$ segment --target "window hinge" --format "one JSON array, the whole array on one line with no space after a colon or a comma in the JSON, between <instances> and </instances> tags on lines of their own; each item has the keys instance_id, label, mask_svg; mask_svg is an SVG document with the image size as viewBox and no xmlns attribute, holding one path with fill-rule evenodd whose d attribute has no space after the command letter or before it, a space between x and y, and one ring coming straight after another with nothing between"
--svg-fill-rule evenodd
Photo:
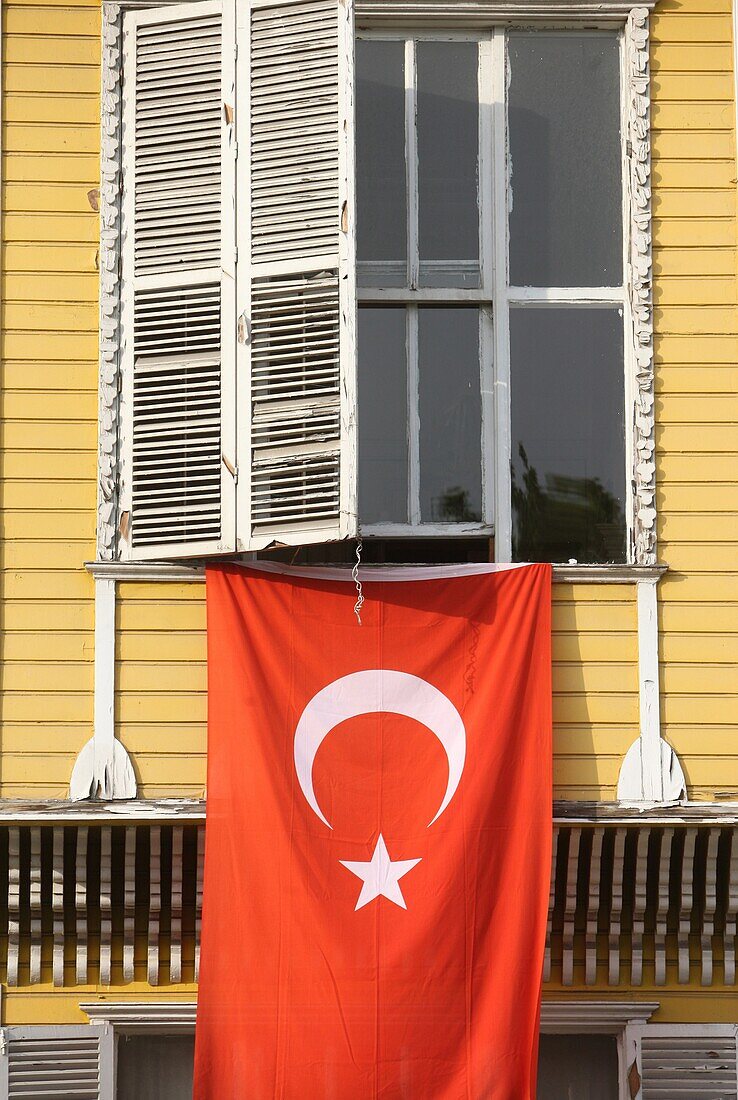
<instances>
[{"instance_id":1,"label":"window hinge","mask_svg":"<svg viewBox=\"0 0 738 1100\"><path fill-rule=\"evenodd\" d=\"M238 142L235 142L233 146L233 154L234 160L235 162L238 158Z\"/></svg>"},{"instance_id":2,"label":"window hinge","mask_svg":"<svg viewBox=\"0 0 738 1100\"><path fill-rule=\"evenodd\" d=\"M233 465L225 455L226 454L222 454L222 460L227 469L231 475L235 483L239 482L238 481L238 467Z\"/></svg>"},{"instance_id":3,"label":"window hinge","mask_svg":"<svg viewBox=\"0 0 738 1100\"><path fill-rule=\"evenodd\" d=\"M234 264L238 264L238 247L234 247Z\"/></svg>"},{"instance_id":4,"label":"window hinge","mask_svg":"<svg viewBox=\"0 0 738 1100\"><path fill-rule=\"evenodd\" d=\"M631 141L627 139L626 144L626 156L631 157L633 153L633 146Z\"/></svg>"}]
</instances>

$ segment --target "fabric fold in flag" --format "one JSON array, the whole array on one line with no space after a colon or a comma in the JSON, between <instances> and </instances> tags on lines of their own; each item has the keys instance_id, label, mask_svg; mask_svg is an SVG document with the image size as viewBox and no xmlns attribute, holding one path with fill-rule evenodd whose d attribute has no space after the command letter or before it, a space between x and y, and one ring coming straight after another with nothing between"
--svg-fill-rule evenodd
<instances>
[{"instance_id":1,"label":"fabric fold in flag","mask_svg":"<svg viewBox=\"0 0 738 1100\"><path fill-rule=\"evenodd\" d=\"M360 625L354 613L356 591L349 574L339 570L221 564L207 567L208 663L208 776L205 881L195 1066L196 1100L534 1100L539 1008L551 861L551 566L543 565L361 570L364 601Z\"/></svg>"}]
</instances>

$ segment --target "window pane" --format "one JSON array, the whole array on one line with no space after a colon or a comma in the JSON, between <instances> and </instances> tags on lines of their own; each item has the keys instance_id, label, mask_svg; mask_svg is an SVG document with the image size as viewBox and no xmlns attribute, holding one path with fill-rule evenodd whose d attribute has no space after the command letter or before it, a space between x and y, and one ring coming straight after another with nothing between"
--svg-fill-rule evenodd
<instances>
[{"instance_id":1,"label":"window pane","mask_svg":"<svg viewBox=\"0 0 738 1100\"><path fill-rule=\"evenodd\" d=\"M133 1035L120 1037L117 1047L117 1079L116 1100L191 1100L193 1087L194 1036L157 1036Z\"/></svg>"},{"instance_id":2,"label":"window pane","mask_svg":"<svg viewBox=\"0 0 738 1100\"><path fill-rule=\"evenodd\" d=\"M620 1094L618 1086L618 1062L616 1037L608 1035L540 1035L537 1097L541 1100L617 1100Z\"/></svg>"},{"instance_id":3,"label":"window pane","mask_svg":"<svg viewBox=\"0 0 738 1100\"><path fill-rule=\"evenodd\" d=\"M513 552L516 560L565 562L573 558L580 562L624 561L626 548L623 320L618 308L527 308L511 309L512 500L513 504Z\"/></svg>"},{"instance_id":4,"label":"window pane","mask_svg":"<svg viewBox=\"0 0 738 1100\"><path fill-rule=\"evenodd\" d=\"M363 524L382 522L407 522L408 517L406 335L404 308L363 307L358 312L359 433L359 499L360 519Z\"/></svg>"},{"instance_id":5,"label":"window pane","mask_svg":"<svg viewBox=\"0 0 738 1100\"><path fill-rule=\"evenodd\" d=\"M421 521L429 522L481 521L482 494L481 479L481 405L479 351L479 315L477 309L449 308L419 309L419 384Z\"/></svg>"},{"instance_id":6,"label":"window pane","mask_svg":"<svg viewBox=\"0 0 738 1100\"><path fill-rule=\"evenodd\" d=\"M356 40L356 71L357 247L358 261L371 262L359 268L360 281L369 285L404 285L406 281L406 211L404 89L404 43Z\"/></svg>"},{"instance_id":7,"label":"window pane","mask_svg":"<svg viewBox=\"0 0 738 1100\"><path fill-rule=\"evenodd\" d=\"M471 42L417 42L417 135L418 145L420 282L428 286L479 286L479 241L477 195L478 149L478 44Z\"/></svg>"},{"instance_id":8,"label":"window pane","mask_svg":"<svg viewBox=\"0 0 738 1100\"><path fill-rule=\"evenodd\" d=\"M615 34L586 34L526 32L509 35L511 78L509 93L509 125L512 208L510 216L510 284L524 286L616 286L622 283L622 205L619 85L619 43Z\"/></svg>"}]
</instances>

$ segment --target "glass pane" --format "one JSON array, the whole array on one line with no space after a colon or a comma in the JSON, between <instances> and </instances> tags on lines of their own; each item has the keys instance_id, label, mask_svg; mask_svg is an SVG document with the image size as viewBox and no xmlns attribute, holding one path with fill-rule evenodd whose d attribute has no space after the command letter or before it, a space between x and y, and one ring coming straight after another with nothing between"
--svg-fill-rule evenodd
<instances>
[{"instance_id":1,"label":"glass pane","mask_svg":"<svg viewBox=\"0 0 738 1100\"><path fill-rule=\"evenodd\" d=\"M444 523L481 521L482 499L481 472L481 406L479 348L479 315L476 309L452 308L425 308L419 310L419 338L420 496L422 522Z\"/></svg>"},{"instance_id":2,"label":"glass pane","mask_svg":"<svg viewBox=\"0 0 738 1100\"><path fill-rule=\"evenodd\" d=\"M366 41L359 39L356 43L357 249L360 282L369 285L406 285L406 225L407 219L405 165L404 49L403 42Z\"/></svg>"},{"instance_id":3,"label":"glass pane","mask_svg":"<svg viewBox=\"0 0 738 1100\"><path fill-rule=\"evenodd\" d=\"M511 78L509 93L509 126L512 209L510 216L510 282L516 286L616 286L622 283L622 204L619 84L619 44L616 34L543 33L536 31L509 35Z\"/></svg>"},{"instance_id":4,"label":"glass pane","mask_svg":"<svg viewBox=\"0 0 738 1100\"><path fill-rule=\"evenodd\" d=\"M478 154L478 44L471 42L417 42L417 113L420 283L427 286L479 286L479 238L477 196Z\"/></svg>"},{"instance_id":5,"label":"glass pane","mask_svg":"<svg viewBox=\"0 0 738 1100\"><path fill-rule=\"evenodd\" d=\"M191 1100L193 1087L194 1036L161 1036L132 1035L121 1037L118 1042L117 1053L117 1077L116 1100Z\"/></svg>"},{"instance_id":6,"label":"glass pane","mask_svg":"<svg viewBox=\"0 0 738 1100\"><path fill-rule=\"evenodd\" d=\"M617 308L527 308L511 309L511 368L513 553L516 560L564 562L623 562L626 550L623 319Z\"/></svg>"},{"instance_id":7,"label":"glass pane","mask_svg":"<svg viewBox=\"0 0 738 1100\"><path fill-rule=\"evenodd\" d=\"M540 1035L537 1096L541 1100L617 1100L620 1095L618 1084L618 1062L616 1037L608 1035Z\"/></svg>"},{"instance_id":8,"label":"glass pane","mask_svg":"<svg viewBox=\"0 0 738 1100\"><path fill-rule=\"evenodd\" d=\"M362 524L382 522L408 522L407 396L406 363L406 314L404 308L362 307L358 313L359 464L359 513Z\"/></svg>"}]
</instances>

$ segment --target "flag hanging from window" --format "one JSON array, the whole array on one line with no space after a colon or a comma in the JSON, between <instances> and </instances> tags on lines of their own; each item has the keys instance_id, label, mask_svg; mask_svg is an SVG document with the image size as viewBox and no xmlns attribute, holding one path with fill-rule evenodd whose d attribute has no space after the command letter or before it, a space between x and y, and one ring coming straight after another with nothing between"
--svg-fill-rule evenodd
<instances>
[{"instance_id":1,"label":"flag hanging from window","mask_svg":"<svg viewBox=\"0 0 738 1100\"><path fill-rule=\"evenodd\" d=\"M534 1100L540 991L550 876L552 775L551 770L550 565L364 570L361 624L355 613L356 588L344 573L326 569L244 568L229 564L207 568L209 724L207 830L200 982L196 1039L195 1100Z\"/></svg>"}]
</instances>

